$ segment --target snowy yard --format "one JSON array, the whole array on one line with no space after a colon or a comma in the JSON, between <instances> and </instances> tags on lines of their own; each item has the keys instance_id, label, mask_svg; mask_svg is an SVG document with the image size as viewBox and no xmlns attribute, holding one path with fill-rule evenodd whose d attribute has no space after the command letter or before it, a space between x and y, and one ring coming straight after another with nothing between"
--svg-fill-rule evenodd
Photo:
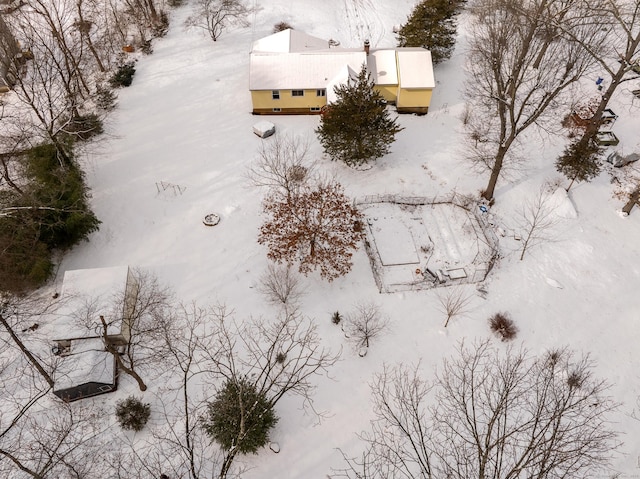
<instances>
[{"instance_id":1,"label":"snowy yard","mask_svg":"<svg viewBox=\"0 0 640 479\"><path fill-rule=\"evenodd\" d=\"M376 47L395 44L392 26L403 22L414 2L287 2L271 0L262 2L250 29L232 30L214 44L205 35L181 27L190 7L175 10L168 35L154 43L154 55L139 58L132 87L120 91L118 108L109 118L109 135L84 156L95 211L102 223L100 231L65 257L58 272L58 282L65 270L128 264L152 270L185 301L195 300L203 306L222 302L234 310L237 318L273 314L255 287L268 262L265 249L257 245L262 192L250 187L245 176L263 140L254 135L248 84L248 55L252 42L269 34L275 22L285 20L310 35L339 40L344 47L357 47L368 37ZM488 296L474 299L473 311L444 327L435 290L378 294L365 250L357 252L351 273L328 284L316 275L306 277L302 312L315 320L321 338L333 351L344 350L342 360L328 377L318 378L314 406L323 413L321 420L305 412L296 398L285 398L276 409L280 419L272 435L281 448L279 455L267 450L240 458L247 479L324 477L344 465L338 448L356 456L363 446L356 435L369 428L372 417L369 381L386 364L419 364L427 380L460 343L491 337L486 318L498 311L508 311L519 326L517 344L536 354L563 345L592 356L599 375L612 383L611 395L623 405L614 419L625 443L613 466L628 479L640 474L640 421L631 420L640 391L637 340L639 334L637 290L640 284L640 214L620 218L621 201L612 196L612 186L604 173L596 181L573 188L571 196L580 217L561 222L558 240L540 246L524 261L517 261L516 242L500 244L502 257L483 284ZM268 117L279 133L310 139L310 153L327 173L335 174L353 198L384 194L407 196L445 196L455 191L477 196L487 177L472 173L461 152L464 103L461 94L466 33L462 29L454 57L436 68L436 87L428 116L401 115L402 130L390 153L366 171L357 171L324 159L314 133L317 116ZM398 209L396 213L368 215L390 222L391 231L375 236L387 263L404 262L402 282L427 262L419 246L428 246L427 234L434 242L433 266L466 266L479 247L459 230L469 219L464 217L433 228L436 217L421 211L422 229L408 227L412 213ZM546 181L559 178L552 164L563 142L533 135L523 150L530 163L500 183L491 213L508 228L521 204ZM350 350L330 317L334 311L349 312L357 301L374 301L391 319L389 331L375 342L364 359ZM621 95L616 134L630 149L637 142L638 106ZM102 396L94 402L111 409L116 400L139 392L133 380L122 376L117 394ZM143 397L155 410L171 377L154 381ZM203 216L214 211L223 219L214 229L202 225ZM159 181L181 186L182 194L156 190ZM454 244L439 238L443 233L456 238Z\"/></svg>"},{"instance_id":2,"label":"snowy yard","mask_svg":"<svg viewBox=\"0 0 640 479\"><path fill-rule=\"evenodd\" d=\"M275 409L280 419L270 435L280 452L264 447L258 454L237 457L245 479L331 478L345 464L339 450L356 457L364 446L358 435L370 429L373 412L370 382L387 365L414 365L428 382L462 343L487 340L504 352L509 347L490 332L488 318L498 312L508 312L519 328L513 347L537 355L565 346L593 360L595 374L612 386L607 391L620 406L611 418L623 444L613 459L609 477L640 478L640 354L639 350L640 210L625 218L618 214L623 203L607 169L591 182L577 185L558 202L552 238L533 247L522 262L517 258L521 243L513 238L518 211L545 183L565 184L553 165L567 138L542 132L529 135L521 150L524 161L499 181L490 215L507 235L499 238L499 260L494 262L496 241L473 213L453 204L362 203L372 260L363 247L354 254L352 271L330 283L313 274L303 278L300 312L314 323L323 346L342 355L327 375L313 376L315 415L297 397L285 396ZM91 206L102 223L98 231L63 257L49 291L59 293L65 271L129 265L152 273L173 290L178 301L207 308L225 304L238 321L259 317L266 323L279 313L259 292L258 282L270 263L257 238L262 221L261 202L265 192L252 186L246 175L265 141L252 132L258 118L252 115L248 84L249 51L253 42L271 33L274 23L284 20L311 35L338 40L343 47L359 47L366 38L379 47L396 44L393 26L404 22L414 0L324 0L320 2L261 0L248 28L232 28L214 43L200 32L182 26L192 7L188 4L170 12L171 26L166 37L154 41L153 55L138 55L132 87L119 90L118 107L107 119L105 136L78 153L91 191ZM389 195L397 198L450 197L454 192L477 198L489 175L475 172L465 158L462 119L465 108L462 92L466 38L463 17L455 55L435 69L437 83L427 116L401 115L398 121L403 128L389 153L363 172L329 160L323 154L314 132L319 120L316 116L264 117L276 125L276 134L308 139L310 156L322 173L336 177L352 199ZM140 392L133 378L121 374L117 392L79 402L105 411L103 421L112 446L144 446L153 439L153 432L168 427L160 411L165 407L177 418L182 414L175 390L181 382L177 368L151 370L148 391ZM388 329L373 341L365 357L359 357L330 318L337 311L346 316L361 302L375 303L389 320ZM638 151L640 101L623 91L611 103L619 115L615 132L626 152ZM113 416L115 402L133 394L152 405L148 428L137 434L120 430ZM460 284L471 300L467 314L453 318L445 329L438 296L441 285ZM29 336L42 355L48 355L58 327L51 321ZM213 397L219 383L203 381L195 385L204 400ZM589 77L580 88L595 90ZM206 218L220 220L215 227L206 226ZM478 294L474 283L480 281L485 294ZM371 271L372 264L380 280L377 286Z\"/></svg>"}]
</instances>

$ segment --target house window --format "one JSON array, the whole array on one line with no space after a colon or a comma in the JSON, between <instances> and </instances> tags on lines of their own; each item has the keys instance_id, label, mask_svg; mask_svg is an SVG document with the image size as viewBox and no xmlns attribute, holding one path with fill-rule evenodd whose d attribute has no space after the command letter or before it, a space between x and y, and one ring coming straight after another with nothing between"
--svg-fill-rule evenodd
<instances>
[{"instance_id":1,"label":"house window","mask_svg":"<svg viewBox=\"0 0 640 479\"><path fill-rule=\"evenodd\" d=\"M317 89L316 91L316 95L319 97L325 97L326 95L326 89Z\"/></svg>"},{"instance_id":2,"label":"house window","mask_svg":"<svg viewBox=\"0 0 640 479\"><path fill-rule=\"evenodd\" d=\"M310 110L312 112L320 112L321 110L321 108L319 107L311 107Z\"/></svg>"},{"instance_id":3,"label":"house window","mask_svg":"<svg viewBox=\"0 0 640 479\"><path fill-rule=\"evenodd\" d=\"M272 99L275 100L279 100L280 98L280 91L278 90L273 90L272 93Z\"/></svg>"},{"instance_id":4,"label":"house window","mask_svg":"<svg viewBox=\"0 0 640 479\"><path fill-rule=\"evenodd\" d=\"M300 97L304 96L304 90L292 90L292 96L295 97Z\"/></svg>"},{"instance_id":5,"label":"house window","mask_svg":"<svg viewBox=\"0 0 640 479\"><path fill-rule=\"evenodd\" d=\"M275 112L281 112L281 108L273 108L272 111Z\"/></svg>"}]
</instances>

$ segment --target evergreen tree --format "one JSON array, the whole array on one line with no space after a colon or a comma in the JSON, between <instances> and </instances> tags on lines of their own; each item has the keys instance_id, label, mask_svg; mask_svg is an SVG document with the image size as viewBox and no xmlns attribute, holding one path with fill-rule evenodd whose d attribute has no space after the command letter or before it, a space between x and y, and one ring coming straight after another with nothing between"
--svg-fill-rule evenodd
<instances>
[{"instance_id":1,"label":"evergreen tree","mask_svg":"<svg viewBox=\"0 0 640 479\"><path fill-rule=\"evenodd\" d=\"M437 64L451 57L455 44L456 29L457 27L455 17L458 12L458 7L461 2L453 0L424 0L416 5L413 11L398 33L398 46L403 47L422 47L431 50L433 62Z\"/></svg>"},{"instance_id":2,"label":"evergreen tree","mask_svg":"<svg viewBox=\"0 0 640 479\"><path fill-rule=\"evenodd\" d=\"M148 421L151 413L150 405L133 396L129 396L128 398L118 401L116 405L116 417L118 422L122 429L131 430L138 432L142 430Z\"/></svg>"},{"instance_id":3,"label":"evergreen tree","mask_svg":"<svg viewBox=\"0 0 640 479\"><path fill-rule=\"evenodd\" d=\"M208 404L208 413L204 425L205 432L225 450L244 454L249 453L254 453L269 442L269 431L274 427L278 420L269 401L257 391L256 386L245 379L232 380L228 379L213 401Z\"/></svg>"},{"instance_id":4,"label":"evergreen tree","mask_svg":"<svg viewBox=\"0 0 640 479\"><path fill-rule=\"evenodd\" d=\"M334 160L340 160L351 166L356 166L381 157L389 152L391 143L395 140L395 134L402 130L390 116L382 96L373 88L373 84L364 64L356 79L350 79L346 85L335 86L334 90L337 96L337 100L330 104L326 112L322 115L320 125L316 131L320 141L326 153Z\"/></svg>"},{"instance_id":5,"label":"evergreen tree","mask_svg":"<svg viewBox=\"0 0 640 479\"><path fill-rule=\"evenodd\" d=\"M600 148L592 139L587 139L572 143L566 147L563 153L556 161L556 169L563 174L570 180L570 184L565 190L569 191L574 182L589 181L596 177L600 172L601 168L599 160Z\"/></svg>"},{"instance_id":6,"label":"evergreen tree","mask_svg":"<svg viewBox=\"0 0 640 479\"><path fill-rule=\"evenodd\" d=\"M23 199L31 204L36 209L28 210L31 219L40 223L39 240L44 243L51 249L63 249L70 248L89 236L89 234L98 230L100 222L90 208L88 201L87 188L84 181L84 173L72 162L62 167L57 160L55 145L45 144L33 148L30 152L26 172L33 180L29 198ZM48 209L39 209L42 205Z\"/></svg>"}]
</instances>

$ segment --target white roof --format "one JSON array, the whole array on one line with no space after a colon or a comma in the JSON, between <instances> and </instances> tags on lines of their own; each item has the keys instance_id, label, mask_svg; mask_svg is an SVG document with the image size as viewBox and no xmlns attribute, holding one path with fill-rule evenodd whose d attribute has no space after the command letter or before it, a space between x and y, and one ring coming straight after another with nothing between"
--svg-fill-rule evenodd
<instances>
[{"instance_id":1,"label":"white roof","mask_svg":"<svg viewBox=\"0 0 640 479\"><path fill-rule=\"evenodd\" d=\"M104 316L109 325L108 334L117 334L121 331L123 311L116 313L113 309L114 303L113 298L124 295L129 271L127 265L114 267L76 270L66 271L64 275L61 296L62 306L56 313L53 320L55 328L54 339L67 339L93 337L100 335L100 315ZM91 315L89 319L91 324L84 324L81 314L86 313L89 307Z\"/></svg>"},{"instance_id":2,"label":"white roof","mask_svg":"<svg viewBox=\"0 0 640 479\"><path fill-rule=\"evenodd\" d=\"M251 53L256 52L282 53L301 52L326 49L330 46L328 41L291 29L288 29L269 36L265 37L254 42Z\"/></svg>"},{"instance_id":3,"label":"white roof","mask_svg":"<svg viewBox=\"0 0 640 479\"><path fill-rule=\"evenodd\" d=\"M421 48L398 48L397 52L400 88L435 88L435 83L431 55L431 51Z\"/></svg>"},{"instance_id":4,"label":"white roof","mask_svg":"<svg viewBox=\"0 0 640 479\"><path fill-rule=\"evenodd\" d=\"M250 63L250 90L306 89L312 89L327 88L328 83L346 66L356 71L360 71L362 65L366 63L366 54L359 50L334 49L310 53L282 53L278 54L260 53L252 53Z\"/></svg>"},{"instance_id":5,"label":"white roof","mask_svg":"<svg viewBox=\"0 0 640 479\"><path fill-rule=\"evenodd\" d=\"M327 103L332 103L337 101L337 96L334 90L334 87L348 83L349 79L357 80L359 70L357 72L347 65L344 65L334 78L331 79L327 85L326 88Z\"/></svg>"},{"instance_id":6,"label":"white roof","mask_svg":"<svg viewBox=\"0 0 640 479\"><path fill-rule=\"evenodd\" d=\"M395 49L382 49L380 50L372 50L367 59L367 66L374 84L379 85L398 85L398 73L397 68L396 53Z\"/></svg>"},{"instance_id":7,"label":"white roof","mask_svg":"<svg viewBox=\"0 0 640 479\"><path fill-rule=\"evenodd\" d=\"M64 390L92 382L107 384L115 384L115 360L112 354L105 351L102 339L80 339L71 341L71 344L68 355L61 356L56 368L54 376L54 391Z\"/></svg>"}]
</instances>

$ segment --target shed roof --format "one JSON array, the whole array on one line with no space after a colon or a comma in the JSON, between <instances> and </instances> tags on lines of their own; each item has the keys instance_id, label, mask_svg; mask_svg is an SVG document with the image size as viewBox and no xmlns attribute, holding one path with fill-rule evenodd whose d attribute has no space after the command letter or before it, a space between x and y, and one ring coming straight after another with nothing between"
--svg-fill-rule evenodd
<instances>
[{"instance_id":1,"label":"shed roof","mask_svg":"<svg viewBox=\"0 0 640 479\"><path fill-rule=\"evenodd\" d=\"M252 53L250 63L250 90L302 89L311 89L326 88L330 81L347 66L356 71L360 71L362 65L366 63L366 54L360 50L334 49L330 50L304 53Z\"/></svg>"},{"instance_id":2,"label":"shed roof","mask_svg":"<svg viewBox=\"0 0 640 479\"><path fill-rule=\"evenodd\" d=\"M379 85L398 85L398 74L396 57L396 53L395 49L381 49L379 50L372 50L367 58L367 66L374 84Z\"/></svg>"},{"instance_id":3,"label":"shed roof","mask_svg":"<svg viewBox=\"0 0 640 479\"><path fill-rule=\"evenodd\" d=\"M61 391L81 386L88 383L95 383L111 385L115 384L116 369L114 356L105 350L102 340L98 338L72 340L68 353L60 357L54 376L54 391Z\"/></svg>"},{"instance_id":4,"label":"shed roof","mask_svg":"<svg viewBox=\"0 0 640 479\"><path fill-rule=\"evenodd\" d=\"M252 44L252 53L256 52L269 53L288 53L320 50L329 48L329 44L327 40L321 39L296 30L286 29L258 40Z\"/></svg>"},{"instance_id":5,"label":"shed roof","mask_svg":"<svg viewBox=\"0 0 640 479\"><path fill-rule=\"evenodd\" d=\"M68 339L94 337L100 334L95 327L100 324L99 316L103 315L107 320L108 325L108 334L119 334L122 329L123 312L116 313L113 309L113 297L124 295L129 273L128 265L114 267L73 270L65 271L61 294L63 306L57 311L53 321L56 331L54 335L56 339ZM86 311L89 307L91 315L91 325L82 324L79 315Z\"/></svg>"},{"instance_id":6,"label":"shed roof","mask_svg":"<svg viewBox=\"0 0 640 479\"><path fill-rule=\"evenodd\" d=\"M432 60L430 51L422 48L398 48L397 51L399 78L399 84L400 88L416 89L431 88L435 88L435 80L433 71Z\"/></svg>"}]
</instances>

